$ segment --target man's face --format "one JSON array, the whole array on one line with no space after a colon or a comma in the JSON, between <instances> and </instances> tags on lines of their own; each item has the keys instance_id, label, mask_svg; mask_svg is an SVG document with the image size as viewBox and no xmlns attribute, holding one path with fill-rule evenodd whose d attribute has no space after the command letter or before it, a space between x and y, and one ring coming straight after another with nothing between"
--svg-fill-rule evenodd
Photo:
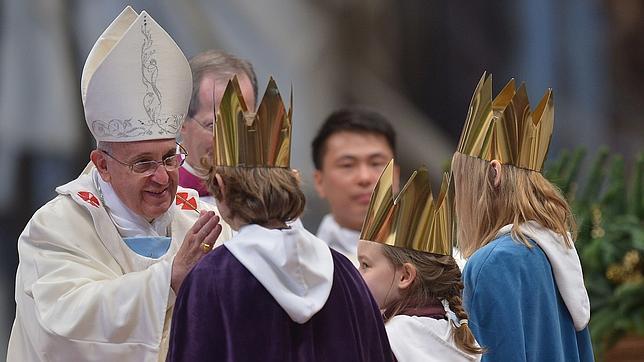
<instances>
[{"instance_id":1,"label":"man's face","mask_svg":"<svg viewBox=\"0 0 644 362\"><path fill-rule=\"evenodd\" d=\"M184 123L181 130L183 145L188 153L187 161L192 167L200 168L201 157L212 155L213 139L213 127L215 119L214 109L218 109L220 102L228 82L228 79L218 79L212 76L206 76L202 78L198 95L199 103L199 108L191 120L189 117ZM255 98L251 81L245 74L237 74L242 94L249 110L254 110ZM215 103L213 107L213 87L214 89L214 99Z\"/></svg>"},{"instance_id":2,"label":"man's face","mask_svg":"<svg viewBox=\"0 0 644 362\"><path fill-rule=\"evenodd\" d=\"M96 150L92 152L91 157L103 180L110 183L120 200L132 211L150 221L158 217L168 210L176 194L178 182L178 170L167 171L163 164L159 166L153 174L147 177L131 171L129 167L118 162L100 151ZM142 161L160 161L176 153L176 144L174 139L158 140L134 142L112 143L112 149L110 153L116 159L129 164Z\"/></svg>"},{"instance_id":3,"label":"man's face","mask_svg":"<svg viewBox=\"0 0 644 362\"><path fill-rule=\"evenodd\" d=\"M369 205L371 194L380 175L387 164L393 157L393 153L384 136L375 134L343 131L331 135L326 141L322 162L322 169L314 172L315 185L319 196L328 201L335 220L343 227L355 230L360 230Z\"/></svg>"}]
</instances>

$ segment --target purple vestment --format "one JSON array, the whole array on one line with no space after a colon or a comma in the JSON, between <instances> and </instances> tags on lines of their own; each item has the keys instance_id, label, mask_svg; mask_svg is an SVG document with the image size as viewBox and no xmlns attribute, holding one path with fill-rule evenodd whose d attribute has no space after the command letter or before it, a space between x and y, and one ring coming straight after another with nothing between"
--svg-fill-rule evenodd
<instances>
[{"instance_id":1,"label":"purple vestment","mask_svg":"<svg viewBox=\"0 0 644 362\"><path fill-rule=\"evenodd\" d=\"M393 355L390 349L382 318L377 306L361 276L351 262L339 253L331 251L334 265L333 282L330 294L322 309L302 325L294 322L263 286L235 257L224 245L209 253L187 276L177 296L173 317L168 361L231 361L293 362L297 361L370 362L393 361Z\"/></svg>"},{"instance_id":2,"label":"purple vestment","mask_svg":"<svg viewBox=\"0 0 644 362\"><path fill-rule=\"evenodd\" d=\"M184 167L180 167L179 170L179 184L181 187L194 189L198 192L199 196L209 196L210 194L205 184L204 180L193 174Z\"/></svg>"}]
</instances>

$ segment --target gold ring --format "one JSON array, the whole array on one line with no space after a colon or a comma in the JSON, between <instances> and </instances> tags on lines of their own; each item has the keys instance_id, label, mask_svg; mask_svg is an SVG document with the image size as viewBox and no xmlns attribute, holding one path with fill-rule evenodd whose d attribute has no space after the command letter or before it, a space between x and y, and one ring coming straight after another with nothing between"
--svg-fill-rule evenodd
<instances>
[{"instance_id":1,"label":"gold ring","mask_svg":"<svg viewBox=\"0 0 644 362\"><path fill-rule=\"evenodd\" d=\"M211 249L212 245L208 244L204 242L203 241L200 245L202 249L204 252L205 253L209 252Z\"/></svg>"}]
</instances>

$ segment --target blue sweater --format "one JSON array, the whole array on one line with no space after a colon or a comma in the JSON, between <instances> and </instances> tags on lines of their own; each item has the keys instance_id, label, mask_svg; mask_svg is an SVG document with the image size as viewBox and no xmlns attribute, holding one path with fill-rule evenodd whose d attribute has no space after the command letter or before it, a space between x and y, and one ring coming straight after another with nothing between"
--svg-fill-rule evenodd
<instances>
[{"instance_id":1,"label":"blue sweater","mask_svg":"<svg viewBox=\"0 0 644 362\"><path fill-rule=\"evenodd\" d=\"M534 247L530 248L513 240L510 234L504 234L475 252L467 262L463 272L464 290L464 303L469 316L469 326L480 345L487 349L481 361L594 361L588 326L579 332L575 331L570 314L561 297L555 282L551 266L544 252L532 241Z\"/></svg>"}]
</instances>

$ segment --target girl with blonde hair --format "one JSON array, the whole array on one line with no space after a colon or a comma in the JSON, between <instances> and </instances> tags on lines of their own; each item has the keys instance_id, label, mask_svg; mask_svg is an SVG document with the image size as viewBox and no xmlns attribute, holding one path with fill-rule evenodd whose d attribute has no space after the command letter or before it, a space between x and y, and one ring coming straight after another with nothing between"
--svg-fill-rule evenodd
<instances>
[{"instance_id":1,"label":"girl with blonde hair","mask_svg":"<svg viewBox=\"0 0 644 362\"><path fill-rule=\"evenodd\" d=\"M530 109L524 84L517 91L512 79L493 101L491 77L484 74L474 93L461 139L452 161L452 170L455 183L459 247L464 257L469 258L463 272L465 306L470 316L469 325L476 338L487 350L482 360L499 361L593 361L592 347L587 326L590 318L590 307L579 258L574 247L575 223L570 208L559 190L541 174L553 127L554 109L552 91L548 90L533 113Z\"/></svg>"},{"instance_id":2,"label":"girl with blonde hair","mask_svg":"<svg viewBox=\"0 0 644 362\"><path fill-rule=\"evenodd\" d=\"M460 269L452 256L453 218L453 198L446 178L441 193L436 201L432 198L427 170L423 167L414 173L394 202L392 189L393 162L389 162L376 186L362 230L358 250L359 268L383 315L390 344L397 361L479 361L483 351L477 343L468 326L468 316L462 305L461 293L463 288Z\"/></svg>"}]
</instances>

